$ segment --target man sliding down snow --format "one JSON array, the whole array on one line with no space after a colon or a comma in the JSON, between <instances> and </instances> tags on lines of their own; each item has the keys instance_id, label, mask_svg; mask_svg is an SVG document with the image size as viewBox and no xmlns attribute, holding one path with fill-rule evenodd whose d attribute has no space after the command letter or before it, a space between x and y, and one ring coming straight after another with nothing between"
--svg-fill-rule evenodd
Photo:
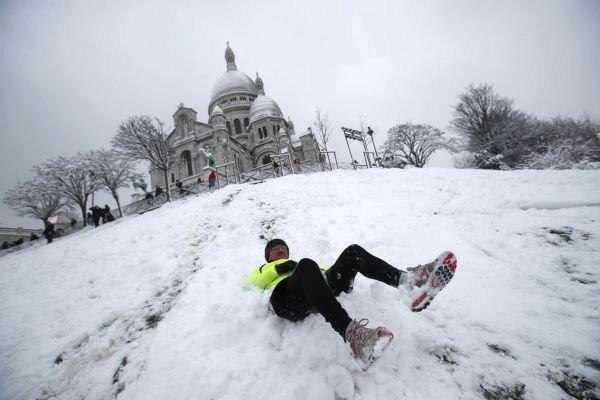
<instances>
[{"instance_id":1,"label":"man sliding down snow","mask_svg":"<svg viewBox=\"0 0 600 400\"><path fill-rule=\"evenodd\" d=\"M282 239L273 239L266 244L265 251L266 263L256 269L249 278L250 282L262 289L273 289L270 300L274 311L278 316L295 322L303 319L312 312L319 312L350 346L354 357L361 361L365 370L378 359L393 339L393 333L384 327L367 328L368 319L352 320L336 298L342 291L350 294L357 271L367 278L378 280L393 287L408 290L411 295L411 310L417 312L426 308L434 298L448 283L454 275L457 265L456 257L450 252L444 252L430 263L411 268L406 271L399 270L355 244L348 247L343 251L331 268L322 271L313 260L304 258L297 262L289 259L289 247Z\"/></svg>"}]
</instances>

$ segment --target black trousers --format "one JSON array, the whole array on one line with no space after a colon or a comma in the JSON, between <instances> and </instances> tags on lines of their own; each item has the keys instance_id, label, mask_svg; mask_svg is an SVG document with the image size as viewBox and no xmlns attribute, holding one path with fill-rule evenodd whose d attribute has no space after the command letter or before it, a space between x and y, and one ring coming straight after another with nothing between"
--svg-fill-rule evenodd
<instances>
[{"instance_id":1,"label":"black trousers","mask_svg":"<svg viewBox=\"0 0 600 400\"><path fill-rule=\"evenodd\" d=\"M52 232L44 232L44 236L47 240L47 244L52 243L53 239L53 235Z\"/></svg>"},{"instance_id":2,"label":"black trousers","mask_svg":"<svg viewBox=\"0 0 600 400\"><path fill-rule=\"evenodd\" d=\"M345 329L352 320L336 298L342 291L348 292L352 290L354 279L359 272L366 277L380 281L394 287L398 287L401 271L369 253L361 247L354 244L345 249L324 276L318 265L311 259L301 259L291 276L282 281L275 287L270 300L276 314L281 317L293 321L300 321L313 312L320 313L331 326L345 339Z\"/></svg>"}]
</instances>

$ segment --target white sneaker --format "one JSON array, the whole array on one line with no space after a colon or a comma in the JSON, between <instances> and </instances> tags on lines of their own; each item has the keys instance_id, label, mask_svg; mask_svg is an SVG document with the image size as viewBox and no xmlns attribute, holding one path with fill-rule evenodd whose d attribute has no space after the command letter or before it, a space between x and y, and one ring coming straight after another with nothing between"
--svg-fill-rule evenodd
<instances>
[{"instance_id":1,"label":"white sneaker","mask_svg":"<svg viewBox=\"0 0 600 400\"><path fill-rule=\"evenodd\" d=\"M393 334L386 327L380 327L373 329L366 327L368 320L362 318L359 322L355 321L350 322L346 330L345 339L350 345L353 356L361 362L365 371L380 357L390 344L393 338Z\"/></svg>"},{"instance_id":2,"label":"white sneaker","mask_svg":"<svg viewBox=\"0 0 600 400\"><path fill-rule=\"evenodd\" d=\"M451 251L447 251L439 255L433 262L408 269L402 285L411 292L411 310L415 312L421 311L427 307L438 293L447 285L454 275L457 265L457 261L455 256Z\"/></svg>"}]
</instances>

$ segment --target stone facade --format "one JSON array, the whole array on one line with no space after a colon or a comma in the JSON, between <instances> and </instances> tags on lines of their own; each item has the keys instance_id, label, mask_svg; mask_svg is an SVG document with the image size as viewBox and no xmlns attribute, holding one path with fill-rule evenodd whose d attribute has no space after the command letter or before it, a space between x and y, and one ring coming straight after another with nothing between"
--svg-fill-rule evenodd
<instances>
[{"instance_id":1,"label":"stone facade","mask_svg":"<svg viewBox=\"0 0 600 400\"><path fill-rule=\"evenodd\" d=\"M209 172L203 169L207 166L204 156L198 154L199 146L208 149L214 156L216 166L233 163L236 173L243 173L271 162L271 156L282 154L290 154L292 161L317 163L319 147L313 134L308 133L297 136L291 119L285 119L278 104L265 94L264 84L258 73L255 81L238 71L235 62L235 56L228 43L225 53L226 71L216 82L213 88L208 108L208 123L198 121L196 110L180 104L173 116L174 128L167 139L175 157L175 162L169 173L169 185L178 180L184 181L188 178L200 175L204 181ZM151 188L165 185L164 177L160 171L151 168Z\"/></svg>"}]
</instances>

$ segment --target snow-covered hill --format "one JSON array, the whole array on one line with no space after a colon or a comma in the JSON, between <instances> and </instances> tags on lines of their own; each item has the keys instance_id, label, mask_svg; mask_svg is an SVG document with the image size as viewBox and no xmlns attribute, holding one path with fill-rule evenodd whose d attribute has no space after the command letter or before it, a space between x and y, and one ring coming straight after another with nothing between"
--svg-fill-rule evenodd
<instances>
[{"instance_id":1,"label":"snow-covered hill","mask_svg":"<svg viewBox=\"0 0 600 400\"><path fill-rule=\"evenodd\" d=\"M505 172L438 169L342 171L286 177L255 185L233 185L219 191L169 204L162 208L0 258L0 399L411 399L559 399L573 396L599 396L600 363L600 171L521 171ZM244 286L248 273L263 261L265 239L283 237L290 246L291 258L313 257L320 265L330 265L345 246L355 242L401 269L431 260L445 249L453 250L459 259L455 279L422 314L409 312L403 292L358 276L354 291L339 298L353 318L369 318L371 326L386 325L396 336L387 353L364 374L339 336L316 314L297 324L279 319L267 308L269 294Z\"/></svg>"}]
</instances>

